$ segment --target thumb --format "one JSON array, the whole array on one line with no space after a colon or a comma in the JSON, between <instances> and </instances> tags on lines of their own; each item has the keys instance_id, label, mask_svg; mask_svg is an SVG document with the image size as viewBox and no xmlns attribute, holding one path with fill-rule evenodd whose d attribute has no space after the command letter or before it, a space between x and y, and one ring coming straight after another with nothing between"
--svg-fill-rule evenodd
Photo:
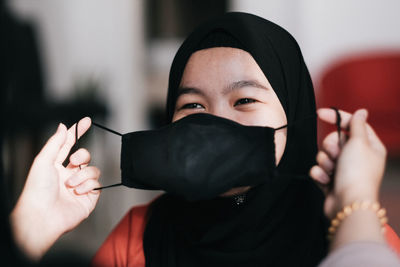
<instances>
[{"instance_id":1,"label":"thumb","mask_svg":"<svg viewBox=\"0 0 400 267\"><path fill-rule=\"evenodd\" d=\"M67 134L67 129L65 125L61 123L60 123L55 134L49 138L49 139L40 152L37 157L37 158L44 159L50 161L55 161L60 150L64 144L66 140Z\"/></svg>"},{"instance_id":2,"label":"thumb","mask_svg":"<svg viewBox=\"0 0 400 267\"><path fill-rule=\"evenodd\" d=\"M358 109L354 114L351 119L350 126L350 137L353 138L355 137L363 139L367 139L367 130L366 121L368 114L367 110L365 109Z\"/></svg>"}]
</instances>

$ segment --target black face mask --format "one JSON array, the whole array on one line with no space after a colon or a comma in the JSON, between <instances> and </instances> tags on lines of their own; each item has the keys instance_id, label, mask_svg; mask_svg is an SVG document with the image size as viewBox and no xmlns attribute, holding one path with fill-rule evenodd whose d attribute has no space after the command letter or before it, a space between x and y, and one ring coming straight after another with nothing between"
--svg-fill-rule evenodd
<instances>
[{"instance_id":1,"label":"black face mask","mask_svg":"<svg viewBox=\"0 0 400 267\"><path fill-rule=\"evenodd\" d=\"M244 186L257 186L273 179L276 175L275 147L274 138L275 131L285 128L292 125L285 125L278 128L255 126L246 126L230 120L204 113L200 113L187 116L158 130L141 131L122 134L93 122L94 126L101 128L122 137L121 160L121 183L93 189L98 190L123 185L132 188L152 190L163 190L167 192L184 198L190 201L210 199L216 197L233 188ZM341 117L337 108L331 107L336 113L336 124L339 137L341 133L340 129ZM313 118L317 115L310 115L299 121Z\"/></svg>"},{"instance_id":2,"label":"black face mask","mask_svg":"<svg viewBox=\"0 0 400 267\"><path fill-rule=\"evenodd\" d=\"M162 190L182 197L189 201L209 199L213 198L235 187L246 186L255 186L274 178L276 168L274 136L275 131L284 128L285 126L275 129L267 127L251 126L245 126L230 120L208 114L202 113L187 116L160 129L156 130L134 132L122 135L121 166L122 185L139 189Z\"/></svg>"}]
</instances>

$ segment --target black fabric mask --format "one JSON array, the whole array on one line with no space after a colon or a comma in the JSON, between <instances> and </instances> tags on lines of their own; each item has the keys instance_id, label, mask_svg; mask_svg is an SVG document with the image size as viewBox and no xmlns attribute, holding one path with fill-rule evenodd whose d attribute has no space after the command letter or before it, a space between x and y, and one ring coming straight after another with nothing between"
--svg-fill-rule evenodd
<instances>
[{"instance_id":1,"label":"black fabric mask","mask_svg":"<svg viewBox=\"0 0 400 267\"><path fill-rule=\"evenodd\" d=\"M203 113L190 115L158 130L137 132L127 134L122 136L121 166L122 184L131 187L142 189L164 190L175 195L182 196L187 200L193 201L213 198L225 192L234 187L245 186L253 186L261 184L274 176L275 160L274 129L266 127L245 126L230 120Z\"/></svg>"},{"instance_id":2,"label":"black fabric mask","mask_svg":"<svg viewBox=\"0 0 400 267\"><path fill-rule=\"evenodd\" d=\"M245 126L230 120L204 113L198 113L183 118L162 128L155 130L133 132L122 135L121 158L121 185L137 189L160 190L182 197L187 200L194 201L214 198L234 187L259 185L274 177L276 171L274 134L276 129L268 127L250 126ZM95 126L106 128L94 122ZM278 130L286 127L286 125L278 128Z\"/></svg>"}]
</instances>

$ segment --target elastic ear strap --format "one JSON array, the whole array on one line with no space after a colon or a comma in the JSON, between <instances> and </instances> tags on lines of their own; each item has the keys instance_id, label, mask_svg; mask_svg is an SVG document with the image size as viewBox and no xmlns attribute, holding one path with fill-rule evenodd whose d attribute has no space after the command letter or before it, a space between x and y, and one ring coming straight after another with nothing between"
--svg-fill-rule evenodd
<instances>
[{"instance_id":1,"label":"elastic ear strap","mask_svg":"<svg viewBox=\"0 0 400 267\"><path fill-rule=\"evenodd\" d=\"M99 124L95 122L92 122L92 126L93 125L104 130L120 136L122 136L122 134L118 132L106 127Z\"/></svg>"},{"instance_id":2,"label":"elastic ear strap","mask_svg":"<svg viewBox=\"0 0 400 267\"><path fill-rule=\"evenodd\" d=\"M307 120L312 118L316 118L318 116L315 114L311 114L313 115L309 115L302 118L296 121L289 124L284 125L274 129L275 131L280 130L284 128L287 128L299 123L304 122L302 121Z\"/></svg>"},{"instance_id":3,"label":"elastic ear strap","mask_svg":"<svg viewBox=\"0 0 400 267\"><path fill-rule=\"evenodd\" d=\"M274 129L275 131L280 130L284 128L287 128L288 126L289 125L284 125L280 127Z\"/></svg>"},{"instance_id":4,"label":"elastic ear strap","mask_svg":"<svg viewBox=\"0 0 400 267\"><path fill-rule=\"evenodd\" d=\"M122 134L118 132L108 128L95 122L92 122L92 126L93 125L99 128L114 134L117 135L122 136ZM92 190L100 190L113 187L121 186L123 184L121 183L117 183L119 184L114 184L106 186L95 188ZM76 132L76 140L78 140L77 137L77 129ZM76 130L78 127L78 122L77 125ZM76 143L77 145L77 142Z\"/></svg>"},{"instance_id":5,"label":"elastic ear strap","mask_svg":"<svg viewBox=\"0 0 400 267\"><path fill-rule=\"evenodd\" d=\"M116 183L118 184L114 184L106 186L95 188L92 190L100 190L113 187L121 186L124 184L120 183Z\"/></svg>"},{"instance_id":6,"label":"elastic ear strap","mask_svg":"<svg viewBox=\"0 0 400 267\"><path fill-rule=\"evenodd\" d=\"M78 141L79 143L78 132L78 128L79 120L76 124L75 131L75 143L73 147L74 152L78 150L79 149L79 145ZM81 169L81 165L77 166L80 168L78 169Z\"/></svg>"},{"instance_id":7,"label":"elastic ear strap","mask_svg":"<svg viewBox=\"0 0 400 267\"><path fill-rule=\"evenodd\" d=\"M335 111L336 115L336 124L338 135L338 146L341 147L341 141L340 143L341 137L341 121L342 121L340 113L338 109L339 108L333 107L330 108L333 109Z\"/></svg>"},{"instance_id":8,"label":"elastic ear strap","mask_svg":"<svg viewBox=\"0 0 400 267\"><path fill-rule=\"evenodd\" d=\"M76 124L75 131L75 143L73 147L73 150L76 151L79 149L79 143L78 132L78 128L79 120ZM92 125L93 125L97 127L110 132L117 135L122 136L122 134L118 132L101 125L97 123L93 122L92 121ZM79 165L79 169L81 169L81 165Z\"/></svg>"},{"instance_id":9,"label":"elastic ear strap","mask_svg":"<svg viewBox=\"0 0 400 267\"><path fill-rule=\"evenodd\" d=\"M341 135L341 116L338 108L334 107L329 107L334 110L336 114L336 126L338 134L338 143L339 149L341 146L341 141L340 143ZM332 190L334 186L335 180L334 181L335 176L336 168L335 168L330 176L331 176L331 180L329 184L328 183L329 190Z\"/></svg>"}]
</instances>

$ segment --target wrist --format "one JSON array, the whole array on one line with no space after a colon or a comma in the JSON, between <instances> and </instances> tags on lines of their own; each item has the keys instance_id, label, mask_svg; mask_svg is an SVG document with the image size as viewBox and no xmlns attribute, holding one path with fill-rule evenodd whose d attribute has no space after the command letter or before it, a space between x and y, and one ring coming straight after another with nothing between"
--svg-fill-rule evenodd
<instances>
[{"instance_id":1,"label":"wrist","mask_svg":"<svg viewBox=\"0 0 400 267\"><path fill-rule=\"evenodd\" d=\"M341 206L337 207L340 209L355 202L360 201L370 201L371 203L379 201L378 200L378 193L376 190L372 189L368 189L356 188L359 190L346 190L344 191L340 194L338 194L339 204Z\"/></svg>"},{"instance_id":2,"label":"wrist","mask_svg":"<svg viewBox=\"0 0 400 267\"><path fill-rule=\"evenodd\" d=\"M331 224L329 228L329 233L328 237L332 241L331 248L334 249L346 243L358 241L365 241L384 242L384 231L387 220L385 209L381 208L379 202L361 201L357 201L349 205L345 206L342 210L337 213L334 219L331 220Z\"/></svg>"},{"instance_id":3,"label":"wrist","mask_svg":"<svg viewBox=\"0 0 400 267\"><path fill-rule=\"evenodd\" d=\"M10 223L15 243L19 248L31 261L39 261L47 251L60 236L47 222L43 213L32 205L29 205L21 196L16 206L10 215Z\"/></svg>"}]
</instances>

